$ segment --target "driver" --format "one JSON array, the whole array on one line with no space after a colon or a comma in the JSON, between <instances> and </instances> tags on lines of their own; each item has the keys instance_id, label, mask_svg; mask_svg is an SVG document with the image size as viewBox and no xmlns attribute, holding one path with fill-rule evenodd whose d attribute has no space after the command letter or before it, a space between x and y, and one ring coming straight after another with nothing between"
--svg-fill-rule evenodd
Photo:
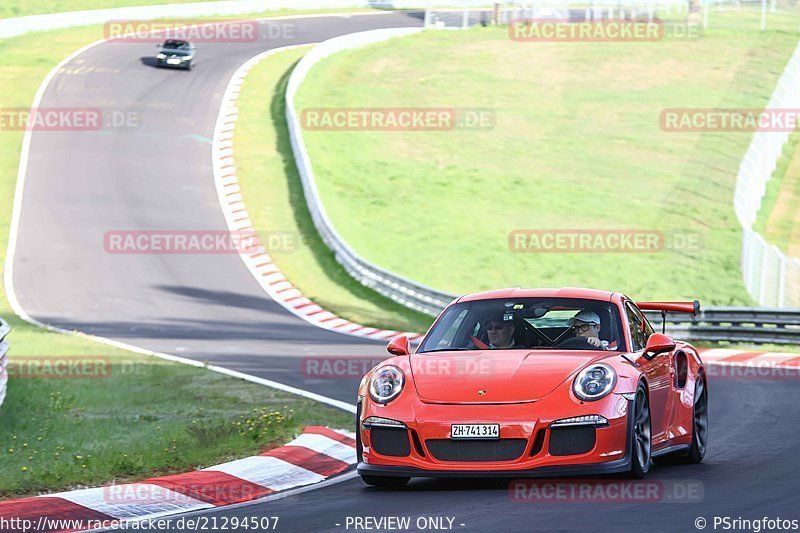
<instances>
[{"instance_id":1,"label":"driver","mask_svg":"<svg viewBox=\"0 0 800 533\"><path fill-rule=\"evenodd\" d=\"M514 335L515 328L512 321L503 320L503 313L490 317L486 325L490 349L510 349L515 348Z\"/></svg>"},{"instance_id":2,"label":"driver","mask_svg":"<svg viewBox=\"0 0 800 533\"><path fill-rule=\"evenodd\" d=\"M605 350L609 350L609 342L599 339L599 334L601 326L600 318L596 312L587 309L584 309L568 320L568 325L573 328L576 337L585 339L592 346Z\"/></svg>"}]
</instances>

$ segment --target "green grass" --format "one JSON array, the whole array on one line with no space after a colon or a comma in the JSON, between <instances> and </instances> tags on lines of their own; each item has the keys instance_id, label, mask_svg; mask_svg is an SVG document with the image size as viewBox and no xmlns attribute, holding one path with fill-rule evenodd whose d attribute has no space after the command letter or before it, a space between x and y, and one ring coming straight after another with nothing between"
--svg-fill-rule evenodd
<instances>
[{"instance_id":1,"label":"green grass","mask_svg":"<svg viewBox=\"0 0 800 533\"><path fill-rule=\"evenodd\" d=\"M265 447L285 442L306 423L350 427L351 415L258 385L199 369L134 354L79 337L52 333L23 322L12 313L0 283L0 315L12 325L10 336L12 367L25 357L72 356L107 357L113 372L103 379L13 379L9 382L7 398L0 409L0 499L79 486L96 485L113 480L133 480L205 466L256 453ZM0 91L3 107L29 106L43 78L66 54L102 36L102 28L95 26L32 34L0 41ZM22 132L0 131L0 197L8 200L0 202L0 264L4 263L22 139Z\"/></svg>"},{"instance_id":2,"label":"green grass","mask_svg":"<svg viewBox=\"0 0 800 533\"><path fill-rule=\"evenodd\" d=\"M663 108L761 107L766 103L798 39L796 17L769 14L767 32L758 32L758 13L716 13L712 25L701 40L648 43L511 43L504 28L477 28L463 32L428 32L337 54L318 64L300 90L297 110L309 107L437 106L494 109L497 127L489 131L401 132L304 132L322 197L337 231L366 259L406 277L455 294L503 286L586 286L623 291L636 298L700 298L705 305L752 304L743 286L739 269L741 233L732 206L735 175L752 136L740 133L670 133L660 130L659 117ZM617 254L587 253L559 254L511 253L507 238L513 229L652 229L700 234L701 250Z\"/></svg>"},{"instance_id":3,"label":"green grass","mask_svg":"<svg viewBox=\"0 0 800 533\"><path fill-rule=\"evenodd\" d=\"M800 197L800 133L793 133L786 145L772 178L768 183L765 195L754 228L764 236L768 242L777 246L785 253L795 256L800 255L800 217L797 208Z\"/></svg>"},{"instance_id":4,"label":"green grass","mask_svg":"<svg viewBox=\"0 0 800 533\"><path fill-rule=\"evenodd\" d=\"M292 153L285 120L284 95L290 70L308 48L280 52L265 59L249 72L237 105L241 111L236 126L234 139L238 179L254 227L264 236L274 231L299 236L299 245L293 250L273 250L271 256L285 276L309 298L324 308L333 310L341 316L362 324L406 331L425 331L431 321L430 317L409 310L363 286L347 274L320 238L310 218Z\"/></svg>"},{"instance_id":5,"label":"green grass","mask_svg":"<svg viewBox=\"0 0 800 533\"><path fill-rule=\"evenodd\" d=\"M110 357L111 375L102 378L46 379L11 379L6 402L0 410L0 455L3 467L0 471L0 498L9 498L82 486L96 486L113 480L120 482L197 469L255 454L288 441L306 425L319 424L345 428L351 426L351 415L286 393L200 369L146 358L117 356Z\"/></svg>"}]
</instances>

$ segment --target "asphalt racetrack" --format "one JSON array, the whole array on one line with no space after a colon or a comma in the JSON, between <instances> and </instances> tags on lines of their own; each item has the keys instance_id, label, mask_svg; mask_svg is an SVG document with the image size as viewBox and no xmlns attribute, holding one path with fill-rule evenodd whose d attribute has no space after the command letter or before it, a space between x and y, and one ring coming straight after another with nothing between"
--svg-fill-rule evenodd
<instances>
[{"instance_id":1,"label":"asphalt racetrack","mask_svg":"<svg viewBox=\"0 0 800 533\"><path fill-rule=\"evenodd\" d=\"M46 323L114 339L156 351L183 356L284 383L347 402L355 402L357 379L320 379L301 372L302 357L348 355L383 358L385 345L319 329L290 314L264 294L237 254L108 254L103 247L103 235L110 230L227 230L212 177L210 143L223 91L236 68L261 51L293 44L317 42L342 34L378 28L420 26L421 14L388 13L357 16L326 16L293 19L291 36L256 42L199 44L196 65L190 73L151 67L152 43L103 43L77 56L52 80L41 101L41 107L95 107L140 112L141 127L79 132L35 132L32 137L14 267L16 297L29 315ZM689 497L636 503L517 500L507 480L414 480L402 490L386 491L366 487L358 478L250 504L186 515L221 520L226 517L279 516L277 531L392 530L390 522L355 521L353 517L410 517L410 530L437 525L463 531L695 531L700 516L713 531L713 518L795 518L800 501L796 490L800 459L796 446L800 416L800 392L795 381L745 381L713 379L710 384L710 449L702 465L656 465L648 479L664 487L686 487Z\"/></svg>"}]
</instances>

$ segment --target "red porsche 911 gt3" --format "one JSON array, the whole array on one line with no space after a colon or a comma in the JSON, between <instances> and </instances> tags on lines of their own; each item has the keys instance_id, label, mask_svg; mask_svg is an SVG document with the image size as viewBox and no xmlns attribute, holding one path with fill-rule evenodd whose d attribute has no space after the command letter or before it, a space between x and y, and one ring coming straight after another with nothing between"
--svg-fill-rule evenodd
<instances>
[{"instance_id":1,"label":"red porsche 911 gt3","mask_svg":"<svg viewBox=\"0 0 800 533\"><path fill-rule=\"evenodd\" d=\"M413 354L406 336L395 337L387 347L393 356L379 364L363 378L358 390L357 425L358 473L369 486L402 486L412 477L451 476L471 477L587 475L626 472L638 478L648 473L653 457L680 453L688 462L699 463L706 453L708 434L708 389L703 363L694 347L655 331L641 310L697 314L700 303L635 303L623 294L595 290L566 288L562 289L504 289L469 295L455 300L438 317Z\"/></svg>"}]
</instances>

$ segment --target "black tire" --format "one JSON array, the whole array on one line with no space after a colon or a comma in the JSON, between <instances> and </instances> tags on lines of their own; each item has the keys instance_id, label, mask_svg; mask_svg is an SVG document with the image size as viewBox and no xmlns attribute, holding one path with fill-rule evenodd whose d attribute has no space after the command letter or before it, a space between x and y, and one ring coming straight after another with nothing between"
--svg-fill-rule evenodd
<instances>
[{"instance_id":1,"label":"black tire","mask_svg":"<svg viewBox=\"0 0 800 533\"><path fill-rule=\"evenodd\" d=\"M361 420L360 422L361 414L361 400L357 404L357 408L355 418L356 447L356 453L357 463L361 463L363 459L363 444L361 440L361 426L360 428Z\"/></svg>"},{"instance_id":2,"label":"black tire","mask_svg":"<svg viewBox=\"0 0 800 533\"><path fill-rule=\"evenodd\" d=\"M652 463L652 443L651 420L648 395L645 386L640 383L637 389L633 407L633 414L634 418L630 445L631 447L631 469L630 473L631 477L638 479L644 478L649 471Z\"/></svg>"},{"instance_id":3,"label":"black tire","mask_svg":"<svg viewBox=\"0 0 800 533\"><path fill-rule=\"evenodd\" d=\"M410 477L398 477L380 476L361 474L362 481L368 485L381 488L400 488L406 485L410 481Z\"/></svg>"},{"instance_id":4,"label":"black tire","mask_svg":"<svg viewBox=\"0 0 800 533\"><path fill-rule=\"evenodd\" d=\"M695 464L701 463L707 451L708 439L708 395L704 377L699 377L696 382L693 411L693 421L692 442L686 459L688 463Z\"/></svg>"}]
</instances>

